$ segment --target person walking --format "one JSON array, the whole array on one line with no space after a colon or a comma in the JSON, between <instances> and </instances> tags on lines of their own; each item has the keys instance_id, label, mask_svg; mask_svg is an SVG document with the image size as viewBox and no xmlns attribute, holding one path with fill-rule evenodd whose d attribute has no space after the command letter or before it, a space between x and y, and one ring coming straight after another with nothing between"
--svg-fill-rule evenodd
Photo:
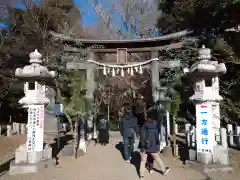
<instances>
[{"instance_id":1,"label":"person walking","mask_svg":"<svg viewBox=\"0 0 240 180\"><path fill-rule=\"evenodd\" d=\"M139 137L139 130L137 120L134 116L132 110L133 109L129 106L126 106L124 110L124 111L121 123L120 124L120 130L122 137L123 135L124 153L124 158L126 162L130 162L132 153L134 149L135 136Z\"/></svg>"},{"instance_id":2,"label":"person walking","mask_svg":"<svg viewBox=\"0 0 240 180\"><path fill-rule=\"evenodd\" d=\"M144 177L145 167L148 155L152 156L159 168L161 172L164 176L168 174L170 170L170 168L165 166L161 158L159 153L160 143L158 130L156 121L153 120L153 116L152 112L148 112L147 114L147 118L144 124L141 129L140 140L140 151L141 155L140 170L139 169L140 175L140 180L143 180Z\"/></svg>"},{"instance_id":3,"label":"person walking","mask_svg":"<svg viewBox=\"0 0 240 180\"><path fill-rule=\"evenodd\" d=\"M142 127L143 123L144 125L146 114L146 104L144 100L144 97L143 96L139 96L136 103L135 111L135 115L136 115L139 127Z\"/></svg>"},{"instance_id":4,"label":"person walking","mask_svg":"<svg viewBox=\"0 0 240 180\"><path fill-rule=\"evenodd\" d=\"M97 128L99 132L98 137L99 135L98 139L99 137L99 143L102 145L107 146L105 145L109 143L109 124L107 119L102 116L99 121L98 126L97 124Z\"/></svg>"},{"instance_id":5,"label":"person walking","mask_svg":"<svg viewBox=\"0 0 240 180\"><path fill-rule=\"evenodd\" d=\"M147 152L147 156L146 165L145 163L147 170L148 168L149 173L152 174L153 172L153 168L154 158L148 153Z\"/></svg>"}]
</instances>

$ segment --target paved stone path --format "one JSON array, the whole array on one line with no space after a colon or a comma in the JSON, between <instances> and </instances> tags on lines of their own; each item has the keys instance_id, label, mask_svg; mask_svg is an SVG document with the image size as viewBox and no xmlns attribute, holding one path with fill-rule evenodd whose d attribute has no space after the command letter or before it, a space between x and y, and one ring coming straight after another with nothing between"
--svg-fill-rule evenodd
<instances>
[{"instance_id":1,"label":"paved stone path","mask_svg":"<svg viewBox=\"0 0 240 180\"><path fill-rule=\"evenodd\" d=\"M0 177L0 180L137 180L138 178L135 166L124 161L120 152L115 146L121 141L120 135L115 135L111 139L110 145L104 146L96 145L92 144L87 153L83 156L78 159L74 159L71 157L60 157L60 167L51 167L44 169L40 172L33 174L28 174L13 176L6 174ZM204 180L208 179L204 175L197 171L190 168L184 167L182 166L180 161L172 158L164 158L165 164L171 167L171 173L167 176L162 176L156 172L150 174L146 171L145 179L148 180Z\"/></svg>"}]
</instances>

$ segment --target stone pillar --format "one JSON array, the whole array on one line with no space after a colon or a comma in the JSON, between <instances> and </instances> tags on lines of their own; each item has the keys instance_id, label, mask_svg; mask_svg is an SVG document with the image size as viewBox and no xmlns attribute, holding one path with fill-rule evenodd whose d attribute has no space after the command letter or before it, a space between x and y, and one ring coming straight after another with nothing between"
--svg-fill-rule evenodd
<instances>
[{"instance_id":1,"label":"stone pillar","mask_svg":"<svg viewBox=\"0 0 240 180\"><path fill-rule=\"evenodd\" d=\"M169 112L170 111L166 110L166 117L167 131L167 136L170 136L170 132L171 134L170 129L170 117Z\"/></svg>"},{"instance_id":2,"label":"stone pillar","mask_svg":"<svg viewBox=\"0 0 240 180\"><path fill-rule=\"evenodd\" d=\"M12 125L7 125L7 136L12 136Z\"/></svg>"},{"instance_id":3,"label":"stone pillar","mask_svg":"<svg viewBox=\"0 0 240 180\"><path fill-rule=\"evenodd\" d=\"M91 100L93 100L94 97L95 85L96 87L95 82L95 77L96 65L95 65L91 63L90 62L87 66L86 79L87 79L86 84L87 91L86 93L86 97ZM91 54L92 59L94 56L94 54Z\"/></svg>"},{"instance_id":4,"label":"stone pillar","mask_svg":"<svg viewBox=\"0 0 240 180\"><path fill-rule=\"evenodd\" d=\"M225 128L221 128L220 131L221 138L220 138L221 140L220 145L214 147L213 159L213 163L216 164L227 165L229 164L228 153L227 135L227 130Z\"/></svg>"},{"instance_id":5,"label":"stone pillar","mask_svg":"<svg viewBox=\"0 0 240 180\"><path fill-rule=\"evenodd\" d=\"M87 90L86 94L86 98L92 102L93 104L94 98L95 84L95 77L96 65L95 65L91 63L90 62L87 66L86 73L86 86ZM85 134L84 130L84 126L81 126L80 131L80 136L79 149L83 151L84 152L86 151ZM89 54L89 58L93 60L95 59L95 57L94 53L90 52ZM92 112L89 112L89 116L91 113ZM95 132L93 132L92 137L94 133ZM86 118L89 119L89 117ZM83 120L86 121L86 119ZM85 122L82 123L85 124ZM88 137L88 134L87 135Z\"/></svg>"},{"instance_id":6,"label":"stone pillar","mask_svg":"<svg viewBox=\"0 0 240 180\"><path fill-rule=\"evenodd\" d=\"M156 102L159 98L158 90L156 90L160 87L159 76L159 62L157 61L152 61L151 66L151 78L152 84L151 82L152 88L152 93L153 101ZM152 51L151 53L151 57L152 59L157 58L158 58L158 52L156 51Z\"/></svg>"},{"instance_id":7,"label":"stone pillar","mask_svg":"<svg viewBox=\"0 0 240 180\"><path fill-rule=\"evenodd\" d=\"M14 121L12 124L12 131L14 135L16 132L16 123Z\"/></svg>"},{"instance_id":8,"label":"stone pillar","mask_svg":"<svg viewBox=\"0 0 240 180\"><path fill-rule=\"evenodd\" d=\"M185 133L187 141L188 147L190 147L190 130L191 124L185 124Z\"/></svg>"},{"instance_id":9,"label":"stone pillar","mask_svg":"<svg viewBox=\"0 0 240 180\"><path fill-rule=\"evenodd\" d=\"M240 126L236 126L236 136L237 134L236 142L236 146L239 147L240 147Z\"/></svg>"},{"instance_id":10,"label":"stone pillar","mask_svg":"<svg viewBox=\"0 0 240 180\"><path fill-rule=\"evenodd\" d=\"M230 147L234 147L235 146L234 142L233 133L233 128L232 124L227 124L227 130L228 138L228 142Z\"/></svg>"},{"instance_id":11,"label":"stone pillar","mask_svg":"<svg viewBox=\"0 0 240 180\"><path fill-rule=\"evenodd\" d=\"M20 130L20 124L18 123L16 123L16 133L19 134Z\"/></svg>"},{"instance_id":12,"label":"stone pillar","mask_svg":"<svg viewBox=\"0 0 240 180\"><path fill-rule=\"evenodd\" d=\"M225 128L221 128L220 130L221 136L221 144L225 150L226 149L228 148L227 139L227 130Z\"/></svg>"},{"instance_id":13,"label":"stone pillar","mask_svg":"<svg viewBox=\"0 0 240 180\"><path fill-rule=\"evenodd\" d=\"M21 122L20 129L22 135L25 134L26 134L26 124L22 123Z\"/></svg>"},{"instance_id":14,"label":"stone pillar","mask_svg":"<svg viewBox=\"0 0 240 180\"><path fill-rule=\"evenodd\" d=\"M161 142L160 144L162 149L166 147L168 143L169 146L171 144L167 142L168 140L168 133L170 132L167 132L170 125L168 119L169 121L169 116L167 116L166 111L168 112L166 108L167 106L168 101L169 103L169 98L167 96L167 88L165 87L157 88L159 104L158 107L159 112L160 128L160 138Z\"/></svg>"},{"instance_id":15,"label":"stone pillar","mask_svg":"<svg viewBox=\"0 0 240 180\"><path fill-rule=\"evenodd\" d=\"M192 147L196 147L196 127L195 126L191 126L190 135L190 140L191 144L190 142L191 146Z\"/></svg>"}]
</instances>

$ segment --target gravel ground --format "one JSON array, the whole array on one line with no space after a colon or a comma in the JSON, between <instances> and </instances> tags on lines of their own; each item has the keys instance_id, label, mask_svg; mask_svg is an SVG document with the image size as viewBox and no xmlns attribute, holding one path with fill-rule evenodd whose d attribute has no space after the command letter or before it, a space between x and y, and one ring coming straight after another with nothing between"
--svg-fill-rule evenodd
<instances>
[{"instance_id":1,"label":"gravel ground","mask_svg":"<svg viewBox=\"0 0 240 180\"><path fill-rule=\"evenodd\" d=\"M26 174L14 176L11 176L7 174L0 176L0 180L69 180L123 180L121 179L128 180L137 180L138 177L135 165L133 164L126 163L123 159L120 151L118 150L121 145L118 145L122 138L117 134L113 134L111 138L111 142L106 146L94 145L94 143L90 144L88 151L85 155L77 159L73 159L72 157L60 157L60 163L58 167L51 167L44 169L37 173L33 174ZM239 151L231 151L230 158L231 156L231 161L235 170L233 173L209 173L207 176L198 171L182 165L180 161L173 158L163 158L166 165L171 167L171 170L168 176L163 177L159 173L155 172L153 174L149 174L146 169L145 180L155 180L159 179L164 180L232 180L238 180L240 175L238 171L240 164L240 155ZM0 149L0 153L5 153L11 150L13 152L18 145L16 143L17 140L24 142L26 137L12 137L10 142L9 138L3 137L0 142L4 142L5 146L5 150ZM6 144L13 144L11 148Z\"/></svg>"},{"instance_id":2,"label":"gravel ground","mask_svg":"<svg viewBox=\"0 0 240 180\"><path fill-rule=\"evenodd\" d=\"M119 135L115 135L111 138L111 142L107 146L103 146L91 144L89 149L87 153L83 156L77 159L73 159L72 157L60 157L60 163L59 167L51 167L44 169L40 172L33 174L28 174L13 176L6 174L1 177L0 176L0 180L61 180L80 180L123 180L121 179L130 180L137 180L138 177L135 165L127 163L123 160L121 153L118 149L121 139ZM172 158L164 158L165 164L171 167L171 171L168 176L164 177L156 172L149 174L146 169L146 173L145 180L153 180L157 179L166 180L204 180L207 178L202 174L193 169L187 168L182 166L180 161Z\"/></svg>"},{"instance_id":3,"label":"gravel ground","mask_svg":"<svg viewBox=\"0 0 240 180\"><path fill-rule=\"evenodd\" d=\"M11 156L12 159L14 157L15 149L21 144L25 143L26 139L26 135L14 135L10 137L2 136L0 136L0 164L2 164L6 161L8 161L10 156Z\"/></svg>"}]
</instances>

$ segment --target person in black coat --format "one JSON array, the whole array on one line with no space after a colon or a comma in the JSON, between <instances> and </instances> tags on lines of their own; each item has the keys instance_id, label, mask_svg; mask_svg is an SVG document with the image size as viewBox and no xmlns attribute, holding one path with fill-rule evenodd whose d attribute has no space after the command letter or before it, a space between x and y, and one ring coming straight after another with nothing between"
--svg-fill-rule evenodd
<instances>
[{"instance_id":1,"label":"person in black coat","mask_svg":"<svg viewBox=\"0 0 240 180\"><path fill-rule=\"evenodd\" d=\"M137 120L133 114L132 109L130 106L126 106L124 112L120 125L120 130L122 137L123 135L124 151L124 160L125 158L126 162L130 162L131 158L131 154L132 154L134 148L135 136L139 136L139 129L138 125Z\"/></svg>"},{"instance_id":2,"label":"person in black coat","mask_svg":"<svg viewBox=\"0 0 240 180\"><path fill-rule=\"evenodd\" d=\"M102 145L107 146L105 145L109 143L109 123L107 119L102 116L99 120L98 125L97 123L97 128L99 132L98 136L99 142Z\"/></svg>"}]
</instances>

